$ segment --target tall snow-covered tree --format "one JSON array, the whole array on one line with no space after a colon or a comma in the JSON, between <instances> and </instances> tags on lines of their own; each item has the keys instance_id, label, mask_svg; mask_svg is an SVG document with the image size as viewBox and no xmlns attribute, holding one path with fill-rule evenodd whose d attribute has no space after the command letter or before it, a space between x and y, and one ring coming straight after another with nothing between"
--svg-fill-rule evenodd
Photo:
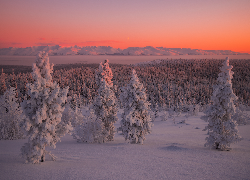
<instances>
[{"instance_id":1,"label":"tall snow-covered tree","mask_svg":"<svg viewBox=\"0 0 250 180\"><path fill-rule=\"evenodd\" d=\"M13 87L11 87L11 88L5 91L4 96L3 94L0 98L0 139L12 140L19 139L23 138L23 134L20 128L19 124L22 112L20 106L16 97L16 89Z\"/></svg>"},{"instance_id":2,"label":"tall snow-covered tree","mask_svg":"<svg viewBox=\"0 0 250 180\"><path fill-rule=\"evenodd\" d=\"M151 124L150 109L150 104L147 100L145 89L142 84L139 80L135 71L136 70L132 70L132 76L130 81L128 85L120 90L122 91L120 98L120 99L124 107L124 111L122 115L121 126L122 131L123 135L125 138L125 140L129 140L129 142L133 144L137 143L138 144L142 144L145 139L145 135L149 134L151 132L152 122Z\"/></svg>"},{"instance_id":3,"label":"tall snow-covered tree","mask_svg":"<svg viewBox=\"0 0 250 180\"><path fill-rule=\"evenodd\" d=\"M35 83L30 83L26 85L28 90L28 99L22 102L21 105L23 111L24 117L21 126L25 132L28 137L28 142L21 149L22 155L26 162L37 163L45 161L45 155L48 154L54 160L56 159L51 153L45 150L46 146L56 147L56 143L60 141L60 137L61 137L71 130L71 124L66 124L61 122L62 113L64 109L63 104L66 102L68 89L69 88L61 89L57 83L52 81L53 64L50 64L48 54L44 52L39 52L36 59L35 63L33 63L33 70L32 75Z\"/></svg>"},{"instance_id":4,"label":"tall snow-covered tree","mask_svg":"<svg viewBox=\"0 0 250 180\"><path fill-rule=\"evenodd\" d=\"M94 112L98 119L101 119L103 123L104 129L103 133L104 139L103 137L103 142L108 141L113 141L114 139L115 130L114 129L114 123L118 120L117 113L118 109L117 108L117 103L114 92L113 91L109 85L108 85L104 79L102 79L100 86L98 90L98 94L94 101L93 106Z\"/></svg>"},{"instance_id":5,"label":"tall snow-covered tree","mask_svg":"<svg viewBox=\"0 0 250 180\"><path fill-rule=\"evenodd\" d=\"M238 131L237 124L232 118L235 112L235 107L234 102L237 98L235 94L233 93L231 80L233 77L233 72L230 70L234 67L229 64L229 58L225 58L227 59L223 62L223 66L219 69L222 71L218 74L217 83L213 88L213 94L211 98L213 104L207 109L205 113L207 118L208 124L205 128L209 133L209 137L206 138L205 148L207 146L214 148L222 150L228 150L231 143L239 142L241 138Z\"/></svg>"},{"instance_id":6,"label":"tall snow-covered tree","mask_svg":"<svg viewBox=\"0 0 250 180\"><path fill-rule=\"evenodd\" d=\"M100 63L98 71L96 71L96 83L98 86L98 92L97 96L94 101L93 106L94 112L97 118L102 120L104 127L103 136L103 142L108 141L113 141L115 132L114 128L114 123L118 120L117 113L118 109L117 108L117 100L113 91L113 84L112 79L113 75L108 63L110 61L106 60L105 59L104 64Z\"/></svg>"}]
</instances>

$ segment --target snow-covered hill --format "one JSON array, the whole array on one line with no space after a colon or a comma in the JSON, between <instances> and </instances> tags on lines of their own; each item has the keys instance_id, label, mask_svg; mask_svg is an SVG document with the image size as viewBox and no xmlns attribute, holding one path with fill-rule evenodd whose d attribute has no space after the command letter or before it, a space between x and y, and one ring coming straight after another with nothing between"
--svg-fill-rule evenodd
<instances>
[{"instance_id":1,"label":"snow-covered hill","mask_svg":"<svg viewBox=\"0 0 250 180\"><path fill-rule=\"evenodd\" d=\"M62 47L58 45L54 45L56 46L37 46L22 48L11 47L7 48L0 49L0 55L6 55L31 56L36 55L39 51L43 51L48 52L50 56L57 55L148 55L203 55L244 55L247 53L232 52L234 51L228 50L203 50L199 49L181 48L176 48L154 47L150 46L142 47L130 47L126 49L112 48L114 47L106 46L91 46L81 47L77 46L67 47Z\"/></svg>"},{"instance_id":2,"label":"snow-covered hill","mask_svg":"<svg viewBox=\"0 0 250 180\"><path fill-rule=\"evenodd\" d=\"M86 144L78 143L69 135L63 137L61 142L57 144L57 148L51 150L53 154L57 156L57 161L46 161L40 164L25 164L19 155L20 149L27 140L0 140L0 179L8 180L13 179L51 179L55 180L84 179L92 180L103 179L144 179L167 179L171 180L194 179L199 179L208 180L213 179L228 180L249 179L250 175L250 125L238 126L240 134L244 139L236 144L232 144L232 151L222 151L212 150L204 147L205 139L208 135L203 129L207 123L200 119L203 113L187 118L184 113L174 119L170 118L165 121L160 121L163 114L169 115L162 111L154 123L151 134L147 135L143 145L129 144L125 142L123 137L119 132L115 134L114 141L102 144ZM121 118L121 109L118 113L119 120ZM119 127L119 122L117 122L114 126Z\"/></svg>"}]
</instances>

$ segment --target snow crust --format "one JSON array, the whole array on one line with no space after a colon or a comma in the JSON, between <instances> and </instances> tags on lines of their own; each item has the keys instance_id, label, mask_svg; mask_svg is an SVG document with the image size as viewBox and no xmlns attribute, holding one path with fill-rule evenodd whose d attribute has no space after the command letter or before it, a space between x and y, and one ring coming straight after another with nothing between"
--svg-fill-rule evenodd
<instances>
[{"instance_id":1,"label":"snow crust","mask_svg":"<svg viewBox=\"0 0 250 180\"><path fill-rule=\"evenodd\" d=\"M54 179L52 180L85 179L95 180L102 179L171 179L177 180L192 179L202 179L206 180L215 179L225 180L242 179L249 179L250 175L250 125L239 126L238 128L243 140L235 144L231 145L232 151L224 151L212 150L204 147L205 138L207 137L207 132L201 130L208 124L199 118L205 115L199 111L198 116L192 116L187 119L184 113L175 118L175 124L172 118L167 118L167 121L161 121L161 116L166 115L168 116L168 112L161 111L155 120L152 129L152 133L148 135L143 145L127 144L120 132L115 134L114 141L98 144L93 144L77 143L69 134L61 138L62 141L57 143L57 148L50 151L57 157L57 161L46 161L40 164L24 164L23 159L19 156L21 147L27 140L23 139L15 140L0 140L0 179L8 180L13 179ZM119 121L114 124L116 128L120 126L121 115L124 110L118 110Z\"/></svg>"}]
</instances>

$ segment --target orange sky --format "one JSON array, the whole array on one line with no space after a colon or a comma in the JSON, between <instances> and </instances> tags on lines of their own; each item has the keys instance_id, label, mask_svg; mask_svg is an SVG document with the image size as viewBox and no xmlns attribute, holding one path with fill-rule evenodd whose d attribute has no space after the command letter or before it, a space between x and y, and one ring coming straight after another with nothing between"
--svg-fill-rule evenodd
<instances>
[{"instance_id":1,"label":"orange sky","mask_svg":"<svg viewBox=\"0 0 250 180\"><path fill-rule=\"evenodd\" d=\"M71 1L61 0L0 0L0 48L15 47L26 47L44 45L54 45L71 46L75 45L82 46L111 46L115 48L140 47L148 46L174 48L187 48L209 50L230 50L240 52L250 52L250 0L209 0L205 1L201 0L139 0L94 0L90 1L84 0L75 0Z\"/></svg>"}]
</instances>

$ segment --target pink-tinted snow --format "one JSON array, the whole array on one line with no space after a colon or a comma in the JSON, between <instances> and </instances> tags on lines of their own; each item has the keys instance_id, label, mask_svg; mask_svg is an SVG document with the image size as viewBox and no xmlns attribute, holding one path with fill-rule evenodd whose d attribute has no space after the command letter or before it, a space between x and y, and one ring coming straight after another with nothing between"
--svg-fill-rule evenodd
<instances>
[{"instance_id":1,"label":"pink-tinted snow","mask_svg":"<svg viewBox=\"0 0 250 180\"><path fill-rule=\"evenodd\" d=\"M95 180L102 179L115 179L119 180L126 179L172 179L176 180L189 179L218 179L222 180L243 179L250 179L250 125L238 126L240 134L244 139L240 142L231 146L232 151L220 151L204 148L205 138L208 132L202 131L206 124L200 117L204 113L199 113L199 116L192 116L187 119L183 114L175 118L175 125L170 117L167 121L161 121L160 117L156 118L151 134L147 135L143 145L133 144L126 143L120 132L115 134L115 141L102 144L86 144L78 143L69 135L64 136L61 142L57 143L57 148L50 151L57 157L57 161L51 161L48 159L44 162L40 164L25 164L19 155L21 146L28 140L0 140L0 180L24 179L28 180L35 179L54 179L58 180L81 179L91 179ZM187 121L184 123L177 123L183 120ZM115 127L119 127L119 122L117 122ZM121 111L119 111L119 118L120 120ZM160 111L160 115L164 114Z\"/></svg>"}]
</instances>

